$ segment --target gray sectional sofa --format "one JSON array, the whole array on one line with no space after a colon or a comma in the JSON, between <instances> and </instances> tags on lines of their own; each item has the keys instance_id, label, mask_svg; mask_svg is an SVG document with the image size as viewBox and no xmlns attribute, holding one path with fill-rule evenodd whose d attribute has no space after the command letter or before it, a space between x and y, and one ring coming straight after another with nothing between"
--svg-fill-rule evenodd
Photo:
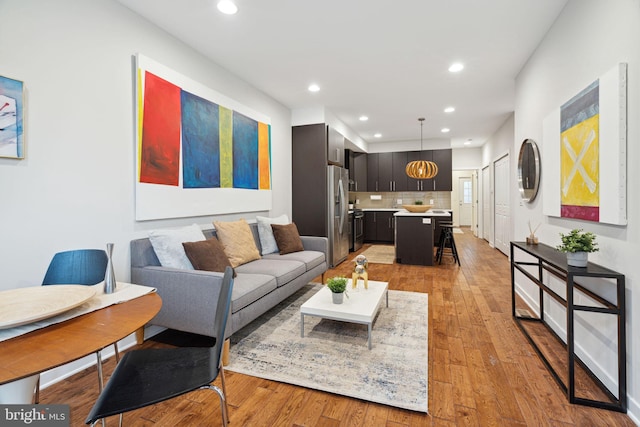
<instances>
[{"instance_id":1,"label":"gray sectional sofa","mask_svg":"<svg viewBox=\"0 0 640 427\"><path fill-rule=\"evenodd\" d=\"M300 236L305 250L283 255L277 253L265 255L261 258L235 268L236 276L232 293L231 316L227 324L226 338L245 326L289 296L316 277L322 276L328 267L328 239L323 237ZM155 287L162 300L162 309L149 323L172 329L212 336L217 294L216 287L221 285L223 273L162 267L148 237L131 241L131 283ZM262 252L256 223L250 225L257 248ZM215 230L203 230L207 238L215 235Z\"/></svg>"}]
</instances>

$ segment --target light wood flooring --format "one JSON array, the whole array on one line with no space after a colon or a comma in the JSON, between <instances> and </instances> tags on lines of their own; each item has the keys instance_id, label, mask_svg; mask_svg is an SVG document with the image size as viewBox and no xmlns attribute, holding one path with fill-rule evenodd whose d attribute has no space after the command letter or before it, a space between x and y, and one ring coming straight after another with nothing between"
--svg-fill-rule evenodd
<instances>
[{"instance_id":1,"label":"light wood flooring","mask_svg":"<svg viewBox=\"0 0 640 427\"><path fill-rule=\"evenodd\" d=\"M369 264L369 277L373 280L388 281L390 289L429 293L429 414L422 414L230 372L226 374L231 426L391 426L634 426L629 417L619 413L569 404L563 393L511 318L510 273L508 258L466 230L464 234L454 234L463 266L451 264L429 267L377 264ZM221 425L217 395L210 391L202 390L147 408L125 414L124 426L188 426ZM65 403L71 405L72 426L81 426L97 396L96 371L92 367L42 391L40 403ZM326 277L351 274L354 253L337 268L328 272ZM106 374L111 373L115 362L111 358L105 365ZM144 347L159 347L164 345L147 340ZM117 425L117 416L108 420L109 425Z\"/></svg>"}]
</instances>

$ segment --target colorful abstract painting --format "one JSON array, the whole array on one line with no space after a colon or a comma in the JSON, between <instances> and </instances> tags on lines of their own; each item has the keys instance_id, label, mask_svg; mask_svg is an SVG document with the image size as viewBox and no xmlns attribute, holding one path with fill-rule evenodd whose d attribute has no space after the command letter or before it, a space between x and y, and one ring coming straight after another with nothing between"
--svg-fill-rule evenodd
<instances>
[{"instance_id":1,"label":"colorful abstract painting","mask_svg":"<svg viewBox=\"0 0 640 427\"><path fill-rule=\"evenodd\" d=\"M20 159L24 158L24 142L23 121L24 113L23 109L24 105L23 95L24 91L23 86L23 82L6 77L0 76L0 157Z\"/></svg>"},{"instance_id":2,"label":"colorful abstract painting","mask_svg":"<svg viewBox=\"0 0 640 427\"><path fill-rule=\"evenodd\" d=\"M142 55L138 55L137 90L137 147L136 220L142 220L267 210L271 209L271 126L268 118Z\"/></svg>"},{"instance_id":3,"label":"colorful abstract painting","mask_svg":"<svg viewBox=\"0 0 640 427\"><path fill-rule=\"evenodd\" d=\"M594 221L599 221L599 84L598 79L566 103L560 107L561 121L561 136L560 153L561 175L561 217L572 218Z\"/></svg>"},{"instance_id":4,"label":"colorful abstract painting","mask_svg":"<svg viewBox=\"0 0 640 427\"><path fill-rule=\"evenodd\" d=\"M569 95L544 117L542 125L541 176L541 194L544 215L580 221L591 221L608 224L627 225L627 63L619 63L603 74L578 84L575 89L566 89Z\"/></svg>"}]
</instances>

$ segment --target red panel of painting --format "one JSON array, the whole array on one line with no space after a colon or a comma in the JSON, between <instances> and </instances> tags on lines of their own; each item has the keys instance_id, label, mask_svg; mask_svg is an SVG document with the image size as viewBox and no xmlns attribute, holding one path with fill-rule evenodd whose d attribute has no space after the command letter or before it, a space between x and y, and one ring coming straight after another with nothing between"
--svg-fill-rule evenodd
<instances>
[{"instance_id":1,"label":"red panel of painting","mask_svg":"<svg viewBox=\"0 0 640 427\"><path fill-rule=\"evenodd\" d=\"M180 88L146 71L145 78L142 129L142 137L140 167L140 182L178 186L179 182L180 147Z\"/></svg>"},{"instance_id":2,"label":"red panel of painting","mask_svg":"<svg viewBox=\"0 0 640 427\"><path fill-rule=\"evenodd\" d=\"M561 205L561 216L567 218L581 219L590 221L599 222L599 206L583 206L565 205Z\"/></svg>"}]
</instances>

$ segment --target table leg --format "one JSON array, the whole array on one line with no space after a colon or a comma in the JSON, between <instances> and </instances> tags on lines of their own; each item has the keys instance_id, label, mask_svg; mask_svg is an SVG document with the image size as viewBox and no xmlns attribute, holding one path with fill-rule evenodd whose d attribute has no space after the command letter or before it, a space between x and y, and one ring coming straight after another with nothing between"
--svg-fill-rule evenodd
<instances>
[{"instance_id":1,"label":"table leg","mask_svg":"<svg viewBox=\"0 0 640 427\"><path fill-rule=\"evenodd\" d=\"M388 309L389 304L388 299L388 289L386 292L386 306Z\"/></svg>"},{"instance_id":2,"label":"table leg","mask_svg":"<svg viewBox=\"0 0 640 427\"><path fill-rule=\"evenodd\" d=\"M301 336L303 339L304 335L304 314L301 313Z\"/></svg>"},{"instance_id":3,"label":"table leg","mask_svg":"<svg viewBox=\"0 0 640 427\"><path fill-rule=\"evenodd\" d=\"M372 348L372 323L368 323L368 349L371 350Z\"/></svg>"}]
</instances>

